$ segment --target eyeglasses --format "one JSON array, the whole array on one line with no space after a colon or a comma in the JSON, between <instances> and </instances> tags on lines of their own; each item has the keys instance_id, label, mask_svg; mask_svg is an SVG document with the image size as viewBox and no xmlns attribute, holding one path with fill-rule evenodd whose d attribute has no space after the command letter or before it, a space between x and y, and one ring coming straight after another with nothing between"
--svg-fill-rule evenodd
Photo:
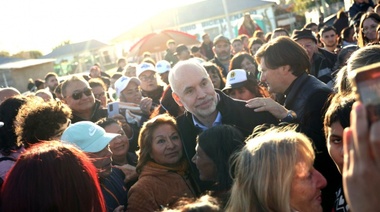
<instances>
[{"instance_id":1,"label":"eyeglasses","mask_svg":"<svg viewBox=\"0 0 380 212\"><path fill-rule=\"evenodd\" d=\"M88 88L84 88L86 89L83 89L83 91L78 91L74 92L71 96L74 100L78 100L82 98L84 93L87 97L88 96L92 95L92 89ZM65 99L67 97L66 95Z\"/></svg>"},{"instance_id":2,"label":"eyeglasses","mask_svg":"<svg viewBox=\"0 0 380 212\"><path fill-rule=\"evenodd\" d=\"M378 25L369 25L371 26L362 28L363 33L365 33L369 32L370 29L372 31L376 29Z\"/></svg>"},{"instance_id":3,"label":"eyeglasses","mask_svg":"<svg viewBox=\"0 0 380 212\"><path fill-rule=\"evenodd\" d=\"M145 76L145 75L139 77L141 81L147 82L147 81L156 79L156 76L157 75L153 74L149 76Z\"/></svg>"}]
</instances>

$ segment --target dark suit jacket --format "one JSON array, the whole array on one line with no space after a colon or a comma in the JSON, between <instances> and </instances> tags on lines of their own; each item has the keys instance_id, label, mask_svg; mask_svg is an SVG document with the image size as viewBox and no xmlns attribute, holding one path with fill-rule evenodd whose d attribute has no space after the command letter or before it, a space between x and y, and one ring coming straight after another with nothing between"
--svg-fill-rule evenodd
<instances>
[{"instance_id":1,"label":"dark suit jacket","mask_svg":"<svg viewBox=\"0 0 380 212\"><path fill-rule=\"evenodd\" d=\"M271 114L267 112L256 112L252 109L245 107L245 102L243 101L235 100L229 97L219 90L216 90L220 97L220 101L217 105L217 110L221 113L222 119L222 124L226 124L231 125L235 127L241 131L245 137L251 135L254 128L259 125L264 124L277 124L278 120ZM196 136L202 132L199 128L194 126L192 114L188 112L184 112L186 113L177 118L177 123L180 133L182 140L185 156L186 154L187 159L191 166L191 172L196 182L200 188L200 192L204 192L207 188L207 184L200 181L198 169L196 168L195 164L191 162L191 160L195 153L196 141Z\"/></svg>"}]
</instances>

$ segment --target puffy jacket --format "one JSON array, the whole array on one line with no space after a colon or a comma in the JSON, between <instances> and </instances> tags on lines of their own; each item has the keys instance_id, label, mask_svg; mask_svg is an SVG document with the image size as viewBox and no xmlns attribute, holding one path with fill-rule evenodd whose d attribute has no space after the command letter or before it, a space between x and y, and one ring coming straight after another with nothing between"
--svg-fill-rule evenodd
<instances>
[{"instance_id":1,"label":"puffy jacket","mask_svg":"<svg viewBox=\"0 0 380 212\"><path fill-rule=\"evenodd\" d=\"M178 201L179 198L184 197L195 197L195 194L193 190L191 185L190 180L186 175L182 176L181 174L169 170L153 167L148 164L144 166L142 171L137 182L132 186L128 193L128 206L127 211L136 212L156 211L161 209Z\"/></svg>"}]
</instances>

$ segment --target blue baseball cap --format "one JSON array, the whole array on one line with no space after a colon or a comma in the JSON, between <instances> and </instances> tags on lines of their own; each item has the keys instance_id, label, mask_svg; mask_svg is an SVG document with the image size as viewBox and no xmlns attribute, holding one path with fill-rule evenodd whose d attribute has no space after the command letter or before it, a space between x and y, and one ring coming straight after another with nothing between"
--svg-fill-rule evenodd
<instances>
[{"instance_id":1,"label":"blue baseball cap","mask_svg":"<svg viewBox=\"0 0 380 212\"><path fill-rule=\"evenodd\" d=\"M63 133L61 137L61 141L73 144L83 151L85 152L94 153L99 152L105 148L110 142L114 138L120 134L108 133L101 127L89 121L81 121L70 125Z\"/></svg>"}]
</instances>

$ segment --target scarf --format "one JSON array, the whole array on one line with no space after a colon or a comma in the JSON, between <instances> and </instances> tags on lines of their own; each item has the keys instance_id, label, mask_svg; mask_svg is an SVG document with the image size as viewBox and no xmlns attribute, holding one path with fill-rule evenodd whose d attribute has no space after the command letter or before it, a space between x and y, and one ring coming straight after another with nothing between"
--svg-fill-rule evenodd
<instances>
[{"instance_id":1,"label":"scarf","mask_svg":"<svg viewBox=\"0 0 380 212\"><path fill-rule=\"evenodd\" d=\"M186 160L181 160L180 164L176 166L172 167L167 166L159 164L156 164L158 163L152 161L148 161L146 165L147 165L154 168L162 169L170 171L175 172L182 176L186 175L188 170L188 164Z\"/></svg>"}]
</instances>

